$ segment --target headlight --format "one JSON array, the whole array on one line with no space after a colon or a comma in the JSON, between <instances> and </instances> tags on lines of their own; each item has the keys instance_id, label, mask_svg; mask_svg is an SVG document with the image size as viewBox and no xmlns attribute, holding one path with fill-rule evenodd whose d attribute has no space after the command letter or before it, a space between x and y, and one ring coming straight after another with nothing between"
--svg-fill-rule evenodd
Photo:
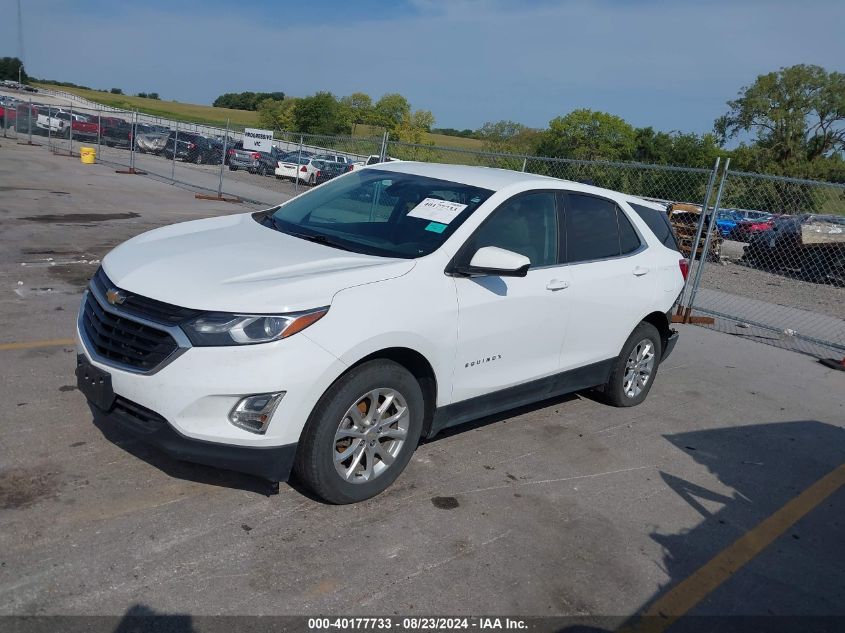
<instances>
[{"instance_id":1,"label":"headlight","mask_svg":"<svg viewBox=\"0 0 845 633\"><path fill-rule=\"evenodd\" d=\"M304 329L317 321L328 312L328 306L318 309L301 312L277 315L255 315L216 313L206 313L188 322L183 327L192 343L197 346L220 346L263 343L283 339Z\"/></svg>"}]
</instances>

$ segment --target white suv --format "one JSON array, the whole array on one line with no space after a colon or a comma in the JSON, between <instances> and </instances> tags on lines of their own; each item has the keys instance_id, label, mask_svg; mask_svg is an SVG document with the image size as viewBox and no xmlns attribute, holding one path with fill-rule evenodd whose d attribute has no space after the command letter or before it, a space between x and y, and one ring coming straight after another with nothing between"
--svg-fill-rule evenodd
<instances>
[{"instance_id":1,"label":"white suv","mask_svg":"<svg viewBox=\"0 0 845 633\"><path fill-rule=\"evenodd\" d=\"M682 288L687 263L677 252L665 214L655 205L617 192L541 176L487 168L399 162L352 171L268 211L194 221L156 229L127 241L108 254L85 294L78 320L78 384L102 424L115 424L178 458L254 474L272 481L286 481L292 470L315 494L335 504L361 501L386 489L406 467L421 437L430 438L446 427L567 392L598 386L610 405L629 406L641 403L651 388L660 362L670 353L676 340L669 314Z\"/></svg>"}]
</instances>

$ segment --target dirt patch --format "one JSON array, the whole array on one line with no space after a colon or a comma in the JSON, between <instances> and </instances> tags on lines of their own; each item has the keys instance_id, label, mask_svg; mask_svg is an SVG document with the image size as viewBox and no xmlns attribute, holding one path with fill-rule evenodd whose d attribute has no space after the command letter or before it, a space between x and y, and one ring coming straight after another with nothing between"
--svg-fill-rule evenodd
<instances>
[{"instance_id":1,"label":"dirt patch","mask_svg":"<svg viewBox=\"0 0 845 633\"><path fill-rule=\"evenodd\" d=\"M97 222L113 220L122 220L140 217L140 214L133 212L128 212L124 213L107 213L103 214L85 213L59 214L47 214L35 216L25 216L18 219L29 221L43 223L74 223Z\"/></svg>"},{"instance_id":2,"label":"dirt patch","mask_svg":"<svg viewBox=\"0 0 845 633\"><path fill-rule=\"evenodd\" d=\"M431 500L434 506L440 509L444 509L449 510L457 508L460 504L456 498L451 496L445 497L433 497Z\"/></svg>"},{"instance_id":3,"label":"dirt patch","mask_svg":"<svg viewBox=\"0 0 845 633\"><path fill-rule=\"evenodd\" d=\"M81 288L86 287L90 279L96 271L94 267L82 265L57 265L47 268L48 274L76 287Z\"/></svg>"},{"instance_id":4,"label":"dirt patch","mask_svg":"<svg viewBox=\"0 0 845 633\"><path fill-rule=\"evenodd\" d=\"M0 471L0 508L7 509L24 508L54 496L56 492L58 481L58 474L49 468L42 467L31 468L13 468Z\"/></svg>"}]
</instances>

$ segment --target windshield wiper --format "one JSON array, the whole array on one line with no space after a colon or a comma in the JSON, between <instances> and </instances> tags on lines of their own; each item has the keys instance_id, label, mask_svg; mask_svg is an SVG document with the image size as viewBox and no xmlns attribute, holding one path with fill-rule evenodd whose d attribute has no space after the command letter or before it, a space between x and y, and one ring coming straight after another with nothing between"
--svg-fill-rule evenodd
<instances>
[{"instance_id":1,"label":"windshield wiper","mask_svg":"<svg viewBox=\"0 0 845 633\"><path fill-rule=\"evenodd\" d=\"M352 251L352 249L329 237L321 234L308 234L283 231L298 238L312 242L321 244L346 251Z\"/></svg>"}]
</instances>

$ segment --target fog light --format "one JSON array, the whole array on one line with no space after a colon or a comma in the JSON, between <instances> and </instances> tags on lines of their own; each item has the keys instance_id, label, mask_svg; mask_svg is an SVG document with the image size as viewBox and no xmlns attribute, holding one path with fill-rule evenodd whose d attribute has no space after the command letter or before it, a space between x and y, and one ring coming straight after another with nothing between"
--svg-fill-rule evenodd
<instances>
[{"instance_id":1,"label":"fog light","mask_svg":"<svg viewBox=\"0 0 845 633\"><path fill-rule=\"evenodd\" d=\"M229 413L229 420L234 425L254 433L264 433L275 410L286 392L258 394L245 397L238 401Z\"/></svg>"}]
</instances>

